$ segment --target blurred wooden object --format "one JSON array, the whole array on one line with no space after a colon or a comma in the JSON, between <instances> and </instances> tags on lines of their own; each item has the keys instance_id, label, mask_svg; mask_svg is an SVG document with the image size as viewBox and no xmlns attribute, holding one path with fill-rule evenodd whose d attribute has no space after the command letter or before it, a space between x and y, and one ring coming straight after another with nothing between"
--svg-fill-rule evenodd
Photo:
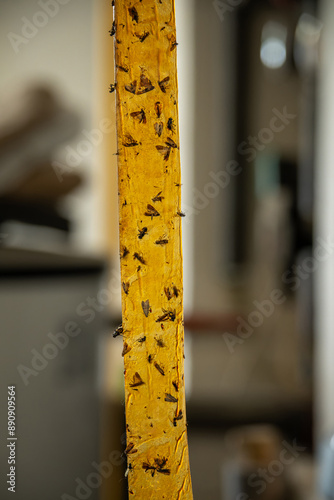
<instances>
[{"instance_id":1,"label":"blurred wooden object","mask_svg":"<svg viewBox=\"0 0 334 500\"><path fill-rule=\"evenodd\" d=\"M8 190L15 189L16 185L26 178L30 171L34 171L44 165L49 166L55 149L62 143L71 139L79 130L80 121L76 113L63 107L57 100L51 90L37 87L20 93L7 96L6 102L0 101L0 195L6 195ZM60 183L54 171L54 184Z\"/></svg>"},{"instance_id":2,"label":"blurred wooden object","mask_svg":"<svg viewBox=\"0 0 334 500\"><path fill-rule=\"evenodd\" d=\"M60 178L53 164L52 160L55 148L78 132L79 122L77 114L63 107L58 101L51 89L37 86L8 96L0 104L0 224L7 223L11 224L11 231L15 233L12 222L46 227L63 231L65 237L70 229L70 220L59 211L58 202L81 184L81 175L76 172L70 172ZM27 239L26 244L30 247L29 234L26 231Z\"/></svg>"},{"instance_id":3,"label":"blurred wooden object","mask_svg":"<svg viewBox=\"0 0 334 500\"><path fill-rule=\"evenodd\" d=\"M23 175L14 186L9 187L6 192L6 199L13 201L30 202L37 203L42 202L46 204L53 204L61 198L69 194L82 183L82 179L80 175L76 173L68 173L62 177L62 182L58 181L54 169L50 163L38 164Z\"/></svg>"},{"instance_id":4,"label":"blurred wooden object","mask_svg":"<svg viewBox=\"0 0 334 500\"><path fill-rule=\"evenodd\" d=\"M191 315L185 317L184 324L185 328L189 330L192 333L200 333L207 334L208 332L212 333L215 332L220 334L224 332L234 333L239 325L237 318L239 316L235 313L215 314L198 313L194 313Z\"/></svg>"},{"instance_id":5,"label":"blurred wooden object","mask_svg":"<svg viewBox=\"0 0 334 500\"><path fill-rule=\"evenodd\" d=\"M50 120L59 109L59 105L56 100L52 92L47 87L34 87L12 96L6 96L6 100L3 99L0 103L1 108L0 123L0 149L12 142L19 140L33 129Z\"/></svg>"}]
</instances>

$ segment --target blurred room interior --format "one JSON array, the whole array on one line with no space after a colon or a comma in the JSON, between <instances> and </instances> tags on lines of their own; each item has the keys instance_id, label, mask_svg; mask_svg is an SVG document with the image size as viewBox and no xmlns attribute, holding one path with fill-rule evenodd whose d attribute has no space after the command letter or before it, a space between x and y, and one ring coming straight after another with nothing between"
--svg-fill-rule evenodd
<instances>
[{"instance_id":1,"label":"blurred room interior","mask_svg":"<svg viewBox=\"0 0 334 500\"><path fill-rule=\"evenodd\" d=\"M334 139L334 66L331 59L334 45L334 2L330 0L176 0L183 210L186 215L183 225L187 408L190 459L195 499L232 500L334 500L334 437L333 349L334 252L332 143ZM122 339L111 335L121 322L118 236L117 155L114 93L108 93L114 77L111 1L79 0L0 0L1 15L0 138L0 315L2 319L1 358L4 385L15 382L18 394L19 464L19 499L60 498L65 494L75 496L76 488L90 489L89 499L127 499L124 413ZM113 463L98 485L87 484L86 478L102 461ZM7 457L0 451L2 470Z\"/></svg>"}]
</instances>

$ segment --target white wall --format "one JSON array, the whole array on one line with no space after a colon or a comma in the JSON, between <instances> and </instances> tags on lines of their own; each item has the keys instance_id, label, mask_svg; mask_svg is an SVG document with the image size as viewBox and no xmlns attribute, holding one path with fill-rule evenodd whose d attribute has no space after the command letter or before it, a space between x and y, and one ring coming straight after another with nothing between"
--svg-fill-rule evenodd
<instances>
[{"instance_id":1,"label":"white wall","mask_svg":"<svg viewBox=\"0 0 334 500\"><path fill-rule=\"evenodd\" d=\"M78 113L82 119L82 125L78 136L69 142L74 148L83 139L82 130L92 130L93 100L93 9L94 3L90 0L22 0L0 0L0 31L2 35L0 47L1 72L0 77L0 98L10 99L11 93L23 89L28 85L43 83L52 86L64 104ZM95 248L97 220L98 215L96 195L92 189L96 167L94 151L84 157L78 168L86 180L86 186L72 196L69 208L73 215L75 224L74 244L87 250ZM57 156L58 161L65 163L62 147Z\"/></svg>"},{"instance_id":2,"label":"white wall","mask_svg":"<svg viewBox=\"0 0 334 500\"><path fill-rule=\"evenodd\" d=\"M334 0L321 0L321 18L324 23L323 36L321 47L320 72L318 101L319 105L318 116L316 167L316 198L315 215L316 221L315 236L334 242L334 156L333 152L334 132L334 69L333 58L334 36ZM316 352L315 367L316 429L320 439L331 433L334 433L334 362L333 358L334 350L334 254L320 264L316 277L316 306L315 341Z\"/></svg>"},{"instance_id":3,"label":"white wall","mask_svg":"<svg viewBox=\"0 0 334 500\"><path fill-rule=\"evenodd\" d=\"M226 190L213 181L212 175L226 169L226 164L235 158L236 153L233 149L233 135L235 115L234 100L235 95L234 68L236 56L235 33L235 16L230 12L222 21L212 3L205 0L195 0L195 49L196 59L195 78L196 88L194 112L194 133L193 138L194 156L194 181L195 189L192 188L192 196L187 205L196 210L191 216L194 226L194 291L194 306L197 312L208 312L216 314L233 308L227 273L227 269L233 190L233 179Z\"/></svg>"},{"instance_id":4,"label":"white wall","mask_svg":"<svg viewBox=\"0 0 334 500\"><path fill-rule=\"evenodd\" d=\"M186 205L191 205L192 201L192 188L194 184L194 141L195 101L195 83L194 79L195 73L195 21L194 17L195 5L195 0L184 0L175 2L176 15L177 42L179 43L177 55L178 59L179 107L180 142L182 185L182 202ZM185 309L191 310L193 303L194 269L194 230L192 218L186 218L182 220L183 240L184 272L184 303Z\"/></svg>"}]
</instances>

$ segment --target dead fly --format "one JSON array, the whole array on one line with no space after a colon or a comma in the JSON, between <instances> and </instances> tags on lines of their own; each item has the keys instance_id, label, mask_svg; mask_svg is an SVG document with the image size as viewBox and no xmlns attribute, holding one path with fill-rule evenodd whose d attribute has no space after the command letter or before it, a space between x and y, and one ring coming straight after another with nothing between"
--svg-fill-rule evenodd
<instances>
[{"instance_id":1,"label":"dead fly","mask_svg":"<svg viewBox=\"0 0 334 500\"><path fill-rule=\"evenodd\" d=\"M158 346L161 348L165 347L165 345L162 339L161 338L157 338L155 339L156 341Z\"/></svg>"},{"instance_id":2,"label":"dead fly","mask_svg":"<svg viewBox=\"0 0 334 500\"><path fill-rule=\"evenodd\" d=\"M167 161L169 159L170 153L171 148L169 147L161 146L159 145L155 147L159 152L161 154L164 156L164 160Z\"/></svg>"},{"instance_id":3,"label":"dead fly","mask_svg":"<svg viewBox=\"0 0 334 500\"><path fill-rule=\"evenodd\" d=\"M129 72L129 68L126 66L116 65L117 68L122 71L127 73Z\"/></svg>"},{"instance_id":4,"label":"dead fly","mask_svg":"<svg viewBox=\"0 0 334 500\"><path fill-rule=\"evenodd\" d=\"M125 90L126 90L131 93L134 94L136 94L137 81L135 79L134 81L127 85L125 85Z\"/></svg>"},{"instance_id":5,"label":"dead fly","mask_svg":"<svg viewBox=\"0 0 334 500\"><path fill-rule=\"evenodd\" d=\"M159 146L161 145L156 146L156 149L164 156L164 160L168 161L170 154L171 148L177 148L177 146L175 142L170 138L168 136L167 141L165 141L166 146Z\"/></svg>"},{"instance_id":6,"label":"dead fly","mask_svg":"<svg viewBox=\"0 0 334 500\"><path fill-rule=\"evenodd\" d=\"M143 385L144 383L140 376L138 372L135 372L134 376L133 377L132 383L129 384L131 388L132 387L137 387Z\"/></svg>"},{"instance_id":7,"label":"dead fly","mask_svg":"<svg viewBox=\"0 0 334 500\"><path fill-rule=\"evenodd\" d=\"M173 381L172 384L176 391L178 392L179 388L178 383L175 381Z\"/></svg>"},{"instance_id":8,"label":"dead fly","mask_svg":"<svg viewBox=\"0 0 334 500\"><path fill-rule=\"evenodd\" d=\"M140 343L142 343L146 341L146 336L144 336L138 339L139 344Z\"/></svg>"},{"instance_id":9,"label":"dead fly","mask_svg":"<svg viewBox=\"0 0 334 500\"><path fill-rule=\"evenodd\" d=\"M153 90L155 88L152 84L150 80L143 74L141 74L140 81L140 90L137 91L136 94L139 95L146 93Z\"/></svg>"},{"instance_id":10,"label":"dead fly","mask_svg":"<svg viewBox=\"0 0 334 500\"><path fill-rule=\"evenodd\" d=\"M170 78L168 75L167 77L162 80L163 81L158 82L160 88L163 93L166 93L166 89L168 85L168 83L170 79Z\"/></svg>"},{"instance_id":11,"label":"dead fly","mask_svg":"<svg viewBox=\"0 0 334 500\"><path fill-rule=\"evenodd\" d=\"M142 301L142 303L141 303L143 311L146 317L148 317L148 316L150 312L150 307L149 300L145 300L147 301Z\"/></svg>"},{"instance_id":12,"label":"dead fly","mask_svg":"<svg viewBox=\"0 0 334 500\"><path fill-rule=\"evenodd\" d=\"M124 138L123 145L123 146L127 147L131 147L139 145L138 144L138 143L130 134L126 134Z\"/></svg>"},{"instance_id":13,"label":"dead fly","mask_svg":"<svg viewBox=\"0 0 334 500\"><path fill-rule=\"evenodd\" d=\"M116 338L118 336L123 334L123 329L122 324L118 326L113 333L113 337Z\"/></svg>"},{"instance_id":14,"label":"dead fly","mask_svg":"<svg viewBox=\"0 0 334 500\"><path fill-rule=\"evenodd\" d=\"M124 343L122 353L123 358L124 356L124 355L128 353L131 349L125 341Z\"/></svg>"},{"instance_id":15,"label":"dead fly","mask_svg":"<svg viewBox=\"0 0 334 500\"><path fill-rule=\"evenodd\" d=\"M155 123L154 126L155 131L158 136L160 137L162 133L163 129L163 123L161 122L157 123Z\"/></svg>"},{"instance_id":16,"label":"dead fly","mask_svg":"<svg viewBox=\"0 0 334 500\"><path fill-rule=\"evenodd\" d=\"M148 359L148 362L151 363L153 359L153 355L151 354L150 354L147 359Z\"/></svg>"},{"instance_id":17,"label":"dead fly","mask_svg":"<svg viewBox=\"0 0 334 500\"><path fill-rule=\"evenodd\" d=\"M173 286L172 291L168 288L165 288L165 294L168 300L172 299L173 297L177 297L179 296L179 292L178 288L175 287L177 286Z\"/></svg>"},{"instance_id":18,"label":"dead fly","mask_svg":"<svg viewBox=\"0 0 334 500\"><path fill-rule=\"evenodd\" d=\"M142 467L145 471L146 473L149 470L153 471L151 473L152 477L154 476L156 469L156 467L146 462L143 462Z\"/></svg>"},{"instance_id":19,"label":"dead fly","mask_svg":"<svg viewBox=\"0 0 334 500\"><path fill-rule=\"evenodd\" d=\"M167 393L165 393L165 401L168 402L176 402L178 401L177 398L173 397L171 394Z\"/></svg>"},{"instance_id":20,"label":"dead fly","mask_svg":"<svg viewBox=\"0 0 334 500\"><path fill-rule=\"evenodd\" d=\"M116 87L116 83L114 84L110 84L109 89L109 93L113 93L115 91Z\"/></svg>"},{"instance_id":21,"label":"dead fly","mask_svg":"<svg viewBox=\"0 0 334 500\"><path fill-rule=\"evenodd\" d=\"M153 198L152 199L153 202L159 202L157 201L161 202L163 198L165 197L161 196L162 191L161 191Z\"/></svg>"},{"instance_id":22,"label":"dead fly","mask_svg":"<svg viewBox=\"0 0 334 500\"><path fill-rule=\"evenodd\" d=\"M156 362L154 364L155 368L159 371L160 374L164 376L165 374L165 373L162 367Z\"/></svg>"},{"instance_id":23,"label":"dead fly","mask_svg":"<svg viewBox=\"0 0 334 500\"><path fill-rule=\"evenodd\" d=\"M174 34L173 34L169 37L168 38L170 42L170 51L173 51L178 44L176 41L176 38Z\"/></svg>"},{"instance_id":24,"label":"dead fly","mask_svg":"<svg viewBox=\"0 0 334 500\"><path fill-rule=\"evenodd\" d=\"M138 260L143 264L145 264L145 260L143 258L139 253L135 252L133 256L133 258Z\"/></svg>"},{"instance_id":25,"label":"dead fly","mask_svg":"<svg viewBox=\"0 0 334 500\"><path fill-rule=\"evenodd\" d=\"M160 245L162 246L167 244L168 243L168 239L158 239L160 240L156 240L155 243L156 245Z\"/></svg>"},{"instance_id":26,"label":"dead fly","mask_svg":"<svg viewBox=\"0 0 334 500\"><path fill-rule=\"evenodd\" d=\"M167 474L171 473L170 472L169 469L163 469L166 464L168 460L169 459L164 458L158 459L158 458L154 460L157 466L157 472L163 472Z\"/></svg>"},{"instance_id":27,"label":"dead fly","mask_svg":"<svg viewBox=\"0 0 334 500\"><path fill-rule=\"evenodd\" d=\"M173 424L176 428L177 422L177 421L182 419L183 418L183 414L182 410L179 410L175 415L173 419Z\"/></svg>"},{"instance_id":28,"label":"dead fly","mask_svg":"<svg viewBox=\"0 0 334 500\"><path fill-rule=\"evenodd\" d=\"M159 473L165 474L166 475L170 475L170 469L166 469L158 468L155 470Z\"/></svg>"},{"instance_id":29,"label":"dead fly","mask_svg":"<svg viewBox=\"0 0 334 500\"><path fill-rule=\"evenodd\" d=\"M174 321L176 316L175 310L173 311L167 311L163 309L164 313L164 314L157 319L156 322L169 321Z\"/></svg>"},{"instance_id":30,"label":"dead fly","mask_svg":"<svg viewBox=\"0 0 334 500\"><path fill-rule=\"evenodd\" d=\"M168 300L171 300L172 297L178 297L179 293L179 291L176 286L172 286L172 292L169 287L165 287L164 290L166 296Z\"/></svg>"},{"instance_id":31,"label":"dead fly","mask_svg":"<svg viewBox=\"0 0 334 500\"><path fill-rule=\"evenodd\" d=\"M168 475L170 474L170 469L165 468L165 466L168 460L165 458L160 459L156 458L158 459L154 459L155 465L151 465L148 461L148 463L143 461L142 468L146 471L144 472L151 471L152 478L156 472Z\"/></svg>"},{"instance_id":32,"label":"dead fly","mask_svg":"<svg viewBox=\"0 0 334 500\"><path fill-rule=\"evenodd\" d=\"M130 285L127 281L127 283L123 282L122 283L122 287L124 291L125 294L128 294L129 289Z\"/></svg>"},{"instance_id":33,"label":"dead fly","mask_svg":"<svg viewBox=\"0 0 334 500\"><path fill-rule=\"evenodd\" d=\"M145 125L147 121L146 119L146 115L143 109L140 109L142 110L130 113L130 116L139 120L139 123L144 123Z\"/></svg>"},{"instance_id":34,"label":"dead fly","mask_svg":"<svg viewBox=\"0 0 334 500\"><path fill-rule=\"evenodd\" d=\"M135 33L135 35L138 39L139 37L140 42L144 42L144 40L148 37L150 33L145 31L143 34L142 34Z\"/></svg>"},{"instance_id":35,"label":"dead fly","mask_svg":"<svg viewBox=\"0 0 334 500\"><path fill-rule=\"evenodd\" d=\"M133 21L134 22L138 23L139 17L138 18L138 13L135 7L130 7L132 8L128 8L128 11Z\"/></svg>"},{"instance_id":36,"label":"dead fly","mask_svg":"<svg viewBox=\"0 0 334 500\"><path fill-rule=\"evenodd\" d=\"M183 211L178 211L177 214L178 215L181 217L185 217L186 216L185 213L181 212Z\"/></svg>"},{"instance_id":37,"label":"dead fly","mask_svg":"<svg viewBox=\"0 0 334 500\"><path fill-rule=\"evenodd\" d=\"M147 227L142 227L144 228L140 229L139 230L138 238L141 239L146 235L148 230Z\"/></svg>"},{"instance_id":38,"label":"dead fly","mask_svg":"<svg viewBox=\"0 0 334 500\"><path fill-rule=\"evenodd\" d=\"M111 37L115 35L116 31L115 21L113 21L112 27L109 31Z\"/></svg>"},{"instance_id":39,"label":"dead fly","mask_svg":"<svg viewBox=\"0 0 334 500\"><path fill-rule=\"evenodd\" d=\"M134 443L130 442L127 446L125 450L124 449L124 454L126 455L137 452L137 449L134 448Z\"/></svg>"},{"instance_id":40,"label":"dead fly","mask_svg":"<svg viewBox=\"0 0 334 500\"><path fill-rule=\"evenodd\" d=\"M150 216L151 218L156 217L160 215L159 213L152 205L148 204L147 205L147 211L143 214L146 216Z\"/></svg>"},{"instance_id":41,"label":"dead fly","mask_svg":"<svg viewBox=\"0 0 334 500\"><path fill-rule=\"evenodd\" d=\"M122 251L121 258L124 258L130 253L128 249L126 249L128 248L124 246Z\"/></svg>"},{"instance_id":42,"label":"dead fly","mask_svg":"<svg viewBox=\"0 0 334 500\"><path fill-rule=\"evenodd\" d=\"M170 138L168 137L166 142L164 143L168 146L173 148L177 148L177 144Z\"/></svg>"},{"instance_id":43,"label":"dead fly","mask_svg":"<svg viewBox=\"0 0 334 500\"><path fill-rule=\"evenodd\" d=\"M175 126L172 118L170 117L168 120L167 125L167 129L171 131L173 134L175 131Z\"/></svg>"},{"instance_id":44,"label":"dead fly","mask_svg":"<svg viewBox=\"0 0 334 500\"><path fill-rule=\"evenodd\" d=\"M162 106L160 102L156 102L154 107L158 118L161 116L162 110Z\"/></svg>"}]
</instances>

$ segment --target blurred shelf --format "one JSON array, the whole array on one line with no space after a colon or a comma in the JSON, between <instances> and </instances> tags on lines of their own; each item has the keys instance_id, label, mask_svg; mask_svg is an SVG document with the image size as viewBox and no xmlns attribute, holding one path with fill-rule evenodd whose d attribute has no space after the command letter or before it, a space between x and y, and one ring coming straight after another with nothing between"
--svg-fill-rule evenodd
<instances>
[{"instance_id":1,"label":"blurred shelf","mask_svg":"<svg viewBox=\"0 0 334 500\"><path fill-rule=\"evenodd\" d=\"M57 252L41 251L23 248L7 247L0 247L0 277L44 276L52 274L71 274L92 273L101 272L106 266L106 262L102 259L92 256L69 252Z\"/></svg>"},{"instance_id":2,"label":"blurred shelf","mask_svg":"<svg viewBox=\"0 0 334 500\"><path fill-rule=\"evenodd\" d=\"M267 421L280 419L284 419L288 415L304 413L312 410L312 404L311 395L302 394L293 396L272 394L271 396L257 396L249 394L247 398L235 398L221 397L215 401L200 401L192 397L187 403L187 413L192 422L205 422L214 425L218 425L232 421L248 421L262 419Z\"/></svg>"},{"instance_id":3,"label":"blurred shelf","mask_svg":"<svg viewBox=\"0 0 334 500\"><path fill-rule=\"evenodd\" d=\"M295 439L307 446L309 453L313 450L312 434L313 422L313 411L311 395L304 394L286 395L273 393L270 397L251 394L246 398L222 397L210 402L190 398L187 402L187 419L189 423L189 427L192 431L222 433L233 427L256 424L268 424L273 425L280 429L285 436Z\"/></svg>"}]
</instances>

